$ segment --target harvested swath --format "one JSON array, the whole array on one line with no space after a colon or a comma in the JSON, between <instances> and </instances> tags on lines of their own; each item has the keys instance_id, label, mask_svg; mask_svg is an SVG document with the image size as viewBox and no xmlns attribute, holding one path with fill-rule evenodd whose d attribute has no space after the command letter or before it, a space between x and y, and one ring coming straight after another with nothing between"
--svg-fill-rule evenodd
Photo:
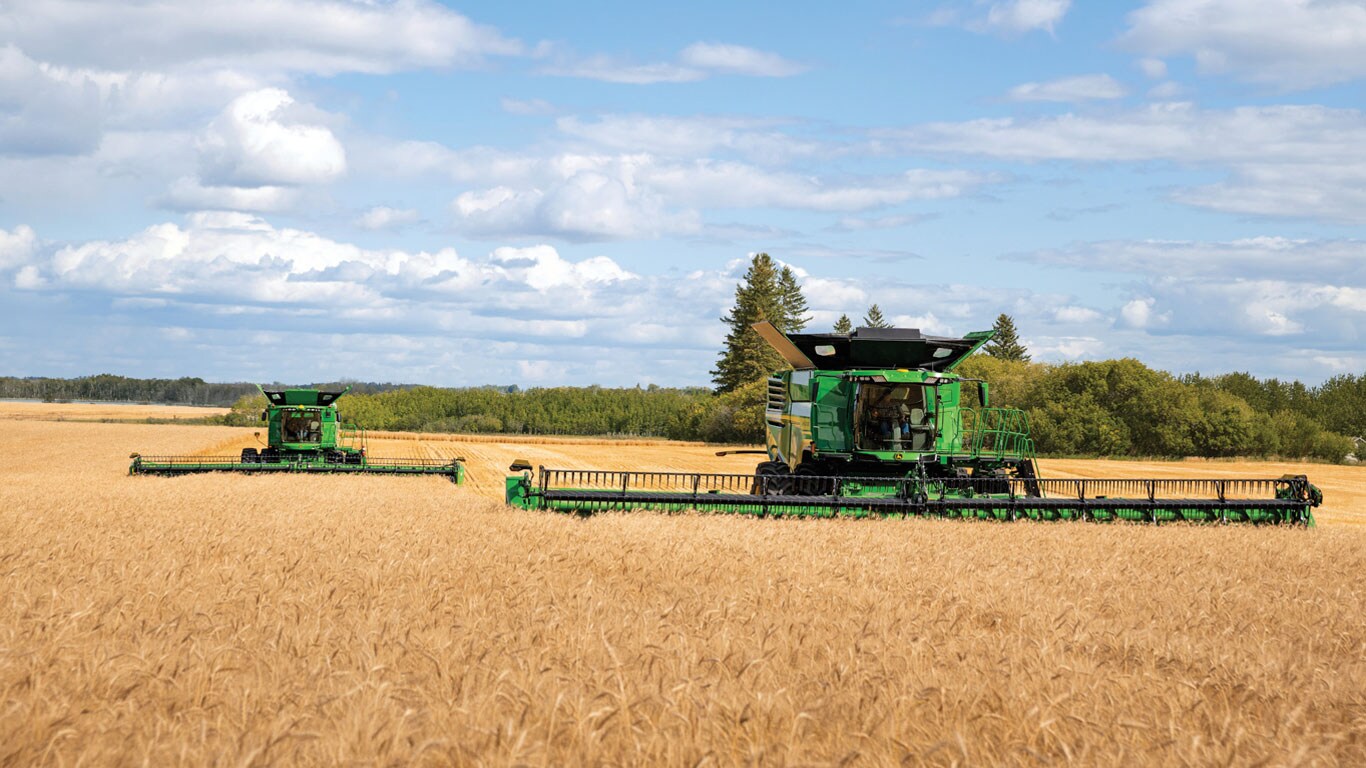
<instances>
[{"instance_id":1,"label":"harvested swath","mask_svg":"<svg viewBox=\"0 0 1366 768\"><path fill-rule=\"evenodd\" d=\"M0 498L0 764L567 764L836 764L1361 764L1366 761L1365 537L1359 528L1284 529L986 524L939 521L772 521L696 515L608 515L585 519L516 511L432 478L202 475L171 479L127 477L122 452L132 443L185 452L230 436L215 429L19 422L0 433L0 449L10 456Z\"/></svg>"}]
</instances>

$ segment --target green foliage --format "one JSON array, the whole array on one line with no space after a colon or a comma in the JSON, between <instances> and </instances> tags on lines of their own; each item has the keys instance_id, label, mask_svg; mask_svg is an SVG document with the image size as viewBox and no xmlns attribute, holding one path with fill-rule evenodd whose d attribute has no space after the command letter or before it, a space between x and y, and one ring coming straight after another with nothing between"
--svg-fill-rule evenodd
<instances>
[{"instance_id":1,"label":"green foliage","mask_svg":"<svg viewBox=\"0 0 1366 768\"><path fill-rule=\"evenodd\" d=\"M1089 397L1069 402L1048 402L1030 412L1032 433L1041 452L1068 455L1084 454L1105 456L1130 454L1133 447L1130 433L1125 423Z\"/></svg>"},{"instance_id":2,"label":"green foliage","mask_svg":"<svg viewBox=\"0 0 1366 768\"><path fill-rule=\"evenodd\" d=\"M1317 389L1315 408L1313 412L1327 429L1341 434L1359 437L1366 437L1366 375L1356 376L1345 374L1331 378Z\"/></svg>"},{"instance_id":3,"label":"green foliage","mask_svg":"<svg viewBox=\"0 0 1366 768\"><path fill-rule=\"evenodd\" d=\"M269 407L268 399L257 391L255 394L242 396L232 405L229 413L223 417L223 423L228 426L253 426L261 423L260 415Z\"/></svg>"},{"instance_id":4,"label":"green foliage","mask_svg":"<svg viewBox=\"0 0 1366 768\"><path fill-rule=\"evenodd\" d=\"M1196 396L1199 415L1192 419L1190 431L1195 455L1207 457L1232 457L1251 453L1264 455L1268 453L1267 434L1257 429L1257 417L1251 406L1240 398L1225 392L1214 390L1201 392Z\"/></svg>"},{"instance_id":5,"label":"green foliage","mask_svg":"<svg viewBox=\"0 0 1366 768\"><path fill-rule=\"evenodd\" d=\"M717 396L701 422L698 438L708 442L729 443L755 443L764 441L764 413L767 397L767 383L764 378L746 384L730 392Z\"/></svg>"},{"instance_id":6,"label":"green foliage","mask_svg":"<svg viewBox=\"0 0 1366 768\"><path fill-rule=\"evenodd\" d=\"M879 306L875 303L869 307L867 314L863 318L862 327L879 328L887 328L891 327L890 322L886 320Z\"/></svg>"},{"instance_id":7,"label":"green foliage","mask_svg":"<svg viewBox=\"0 0 1366 768\"><path fill-rule=\"evenodd\" d=\"M774 321L775 326L787 333L803 331L811 319L808 313L808 304L797 281L795 273L787 266L783 266L778 276L779 310L782 314L780 322Z\"/></svg>"},{"instance_id":8,"label":"green foliage","mask_svg":"<svg viewBox=\"0 0 1366 768\"><path fill-rule=\"evenodd\" d=\"M847 314L841 314L840 318L838 319L833 328L833 332L837 334L848 334L852 332L853 328L852 323Z\"/></svg>"},{"instance_id":9,"label":"green foliage","mask_svg":"<svg viewBox=\"0 0 1366 768\"><path fill-rule=\"evenodd\" d=\"M450 389L427 387L343 398L338 404L344 421L372 430L523 434L610 435L697 439L699 426L713 398L706 390L661 388L608 388L594 387L541 388L513 391L492 387Z\"/></svg>"},{"instance_id":10,"label":"green foliage","mask_svg":"<svg viewBox=\"0 0 1366 768\"><path fill-rule=\"evenodd\" d=\"M1031 359L1026 348L1020 341L1012 318L1008 315L1001 313L992 327L996 334L991 342L984 346L983 351L990 356L1006 360L1027 362Z\"/></svg>"},{"instance_id":11,"label":"green foliage","mask_svg":"<svg viewBox=\"0 0 1366 768\"><path fill-rule=\"evenodd\" d=\"M1012 361L981 355L972 355L961 363L955 371L965 378L985 380L990 386L990 398L992 406L1020 408L1025 400L1033 383L1047 369L1044 365L1018 361ZM975 387L965 386L964 391L967 402L971 407L977 407Z\"/></svg>"},{"instance_id":12,"label":"green foliage","mask_svg":"<svg viewBox=\"0 0 1366 768\"><path fill-rule=\"evenodd\" d=\"M1317 422L1305 415L1288 410L1281 410L1272 415L1267 423L1276 449L1271 453L1281 456L1308 457L1337 462L1355 449L1355 443L1351 438L1326 430Z\"/></svg>"},{"instance_id":13,"label":"green foliage","mask_svg":"<svg viewBox=\"0 0 1366 768\"><path fill-rule=\"evenodd\" d=\"M462 433L466 434L489 433L503 433L504 425L501 419L485 414L471 414L465 416L441 419L428 422L424 431Z\"/></svg>"},{"instance_id":14,"label":"green foliage","mask_svg":"<svg viewBox=\"0 0 1366 768\"><path fill-rule=\"evenodd\" d=\"M1130 359L1078 363L1053 366L980 357L965 362L960 372L992 381L993 405L1027 410L1038 451L1044 454L1077 455L1197 456L1206 457L1259 456L1308 457L1339 462L1353 448L1351 440L1333 432L1305 413L1285 408L1272 413L1257 408L1243 397L1219 387L1216 380L1187 377L1179 379ZM1296 387L1247 387L1247 379L1238 374L1229 380L1260 403L1297 401Z\"/></svg>"},{"instance_id":15,"label":"green foliage","mask_svg":"<svg viewBox=\"0 0 1366 768\"><path fill-rule=\"evenodd\" d=\"M766 319L781 331L790 332L804 328L809 319L806 315L807 307L793 272L785 266L780 272L772 258L765 252L754 256L742 283L737 285L734 306L721 320L729 327L725 344L712 375L719 394L730 392L747 383L764 378L786 367L785 362L750 326Z\"/></svg>"}]
</instances>

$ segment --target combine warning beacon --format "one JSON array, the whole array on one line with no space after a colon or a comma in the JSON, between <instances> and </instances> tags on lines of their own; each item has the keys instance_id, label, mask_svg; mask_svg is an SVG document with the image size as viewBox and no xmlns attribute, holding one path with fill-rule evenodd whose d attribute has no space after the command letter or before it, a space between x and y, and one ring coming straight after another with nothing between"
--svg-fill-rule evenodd
<instances>
[{"instance_id":1,"label":"combine warning beacon","mask_svg":"<svg viewBox=\"0 0 1366 768\"><path fill-rule=\"evenodd\" d=\"M583 512L632 509L697 510L779 516L838 516L903 515L995 519L1314 524L1311 510L1323 496L1302 474L1263 479L1040 479L1026 412L990 406L988 382L963 378L954 369L993 337L991 330L953 338L926 336L914 329L860 328L849 334L783 334L766 321L753 327L793 367L768 378L765 451L766 457L753 475L536 469L519 460L506 484L506 501L522 508Z\"/></svg>"},{"instance_id":2,"label":"combine warning beacon","mask_svg":"<svg viewBox=\"0 0 1366 768\"><path fill-rule=\"evenodd\" d=\"M267 425L267 439L263 448L244 448L239 456L144 456L134 452L129 473L168 475L220 471L264 473L277 472L330 472L417 475L445 475L457 484L463 482L465 471L462 458L446 461L415 459L389 459L370 457L367 451L365 430L343 423L335 404L351 387L338 392L329 392L312 389L267 390L257 385L269 404L260 417Z\"/></svg>"}]
</instances>

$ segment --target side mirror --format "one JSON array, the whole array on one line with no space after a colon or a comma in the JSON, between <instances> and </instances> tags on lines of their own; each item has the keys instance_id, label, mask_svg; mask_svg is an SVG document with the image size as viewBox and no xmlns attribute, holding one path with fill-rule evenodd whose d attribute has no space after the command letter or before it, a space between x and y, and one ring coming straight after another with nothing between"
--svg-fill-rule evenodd
<instances>
[{"instance_id":1,"label":"side mirror","mask_svg":"<svg viewBox=\"0 0 1366 768\"><path fill-rule=\"evenodd\" d=\"M980 407L985 408L989 408L989 395L987 382L979 381L977 384Z\"/></svg>"},{"instance_id":2,"label":"side mirror","mask_svg":"<svg viewBox=\"0 0 1366 768\"><path fill-rule=\"evenodd\" d=\"M268 410L264 410L261 412L260 421L264 422L268 421Z\"/></svg>"}]
</instances>

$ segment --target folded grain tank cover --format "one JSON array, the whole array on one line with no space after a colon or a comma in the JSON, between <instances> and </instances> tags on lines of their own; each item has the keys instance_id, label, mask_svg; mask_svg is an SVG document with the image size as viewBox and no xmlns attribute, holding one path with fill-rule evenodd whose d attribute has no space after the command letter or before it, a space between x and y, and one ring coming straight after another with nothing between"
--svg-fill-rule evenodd
<instances>
[{"instance_id":1,"label":"folded grain tank cover","mask_svg":"<svg viewBox=\"0 0 1366 768\"><path fill-rule=\"evenodd\" d=\"M925 336L918 329L861 327L849 334L787 334L786 339L803 355L813 361L815 368L826 370L912 369L938 371L949 371L994 335L991 331L971 333L962 338Z\"/></svg>"},{"instance_id":2,"label":"folded grain tank cover","mask_svg":"<svg viewBox=\"0 0 1366 768\"><path fill-rule=\"evenodd\" d=\"M262 387L261 391L267 398L272 406L290 406L321 407L330 406L339 398L351 390L349 385L344 390L336 392L330 392L308 389L267 390Z\"/></svg>"}]
</instances>

